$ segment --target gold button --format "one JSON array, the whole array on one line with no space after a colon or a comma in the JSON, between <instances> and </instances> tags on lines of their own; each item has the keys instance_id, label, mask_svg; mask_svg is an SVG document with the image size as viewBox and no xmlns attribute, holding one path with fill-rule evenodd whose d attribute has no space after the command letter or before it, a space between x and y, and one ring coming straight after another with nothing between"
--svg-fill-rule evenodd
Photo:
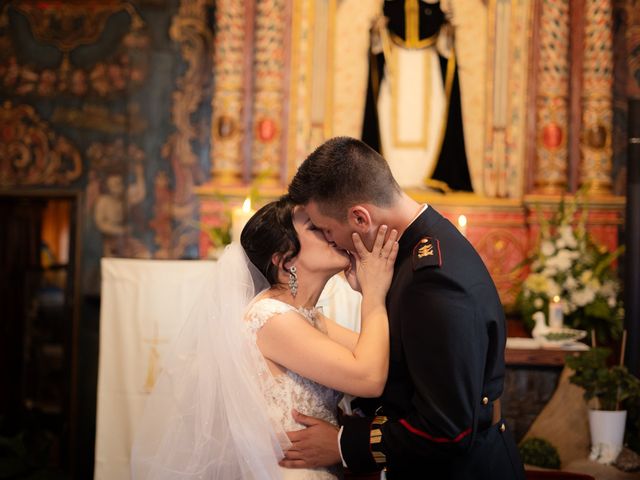
<instances>
[{"instance_id":1,"label":"gold button","mask_svg":"<svg viewBox=\"0 0 640 480\"><path fill-rule=\"evenodd\" d=\"M489 402L489 401L488 397L484 396L486 397L483 397L481 401L482 401L482 404L486 406Z\"/></svg>"},{"instance_id":2,"label":"gold button","mask_svg":"<svg viewBox=\"0 0 640 480\"><path fill-rule=\"evenodd\" d=\"M506 429L506 425L503 423L502 423L499 428L500 432L505 432Z\"/></svg>"}]
</instances>

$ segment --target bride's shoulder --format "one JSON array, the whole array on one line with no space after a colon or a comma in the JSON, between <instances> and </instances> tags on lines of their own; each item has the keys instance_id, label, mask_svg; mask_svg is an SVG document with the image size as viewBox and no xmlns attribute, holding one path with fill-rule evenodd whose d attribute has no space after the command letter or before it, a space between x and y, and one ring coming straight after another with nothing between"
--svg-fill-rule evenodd
<instances>
[{"instance_id":1,"label":"bride's shoulder","mask_svg":"<svg viewBox=\"0 0 640 480\"><path fill-rule=\"evenodd\" d=\"M276 315L288 313L296 310L294 307L282 301L268 297L256 297L248 307L245 316L246 319L255 330L261 328L266 322L270 318Z\"/></svg>"}]
</instances>

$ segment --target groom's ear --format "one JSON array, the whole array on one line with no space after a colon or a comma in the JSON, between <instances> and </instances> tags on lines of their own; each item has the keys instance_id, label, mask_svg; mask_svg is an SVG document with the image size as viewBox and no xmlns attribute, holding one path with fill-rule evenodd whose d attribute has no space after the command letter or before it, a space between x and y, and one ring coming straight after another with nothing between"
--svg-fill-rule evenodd
<instances>
[{"instance_id":1,"label":"groom's ear","mask_svg":"<svg viewBox=\"0 0 640 480\"><path fill-rule=\"evenodd\" d=\"M355 205L350 208L348 214L347 220L351 229L359 233L364 234L368 232L373 228L371 215L369 211L365 206L361 205Z\"/></svg>"}]
</instances>

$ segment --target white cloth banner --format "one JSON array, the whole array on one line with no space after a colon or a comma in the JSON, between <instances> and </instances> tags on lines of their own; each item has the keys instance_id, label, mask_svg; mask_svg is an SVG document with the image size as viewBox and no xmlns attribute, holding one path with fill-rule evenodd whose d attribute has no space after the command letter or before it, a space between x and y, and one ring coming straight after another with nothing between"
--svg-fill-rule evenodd
<instances>
[{"instance_id":1,"label":"white cloth banner","mask_svg":"<svg viewBox=\"0 0 640 480\"><path fill-rule=\"evenodd\" d=\"M161 370L163 355L192 309L207 274L215 265L214 261L200 260L181 261L121 259L106 258L101 261L102 277L100 327L100 351L98 383L94 480L130 480L130 453L137 423L143 411L145 401ZM360 295L352 291L342 276L335 276L329 282L318 303L326 315L346 327L358 330L360 323Z\"/></svg>"}]
</instances>

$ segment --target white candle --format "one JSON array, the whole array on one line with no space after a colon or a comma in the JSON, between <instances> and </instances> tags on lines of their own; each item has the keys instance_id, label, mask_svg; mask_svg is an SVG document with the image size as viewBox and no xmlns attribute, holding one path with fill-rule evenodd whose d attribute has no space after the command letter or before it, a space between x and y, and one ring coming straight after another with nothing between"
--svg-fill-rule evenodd
<instances>
[{"instance_id":1,"label":"white candle","mask_svg":"<svg viewBox=\"0 0 640 480\"><path fill-rule=\"evenodd\" d=\"M467 227L467 217L464 215L459 215L458 220L458 227L460 232L466 237Z\"/></svg>"},{"instance_id":2,"label":"white candle","mask_svg":"<svg viewBox=\"0 0 640 480\"><path fill-rule=\"evenodd\" d=\"M554 328L563 328L563 305L560 299L560 297L556 295L549 303L549 312L548 319L549 327Z\"/></svg>"},{"instance_id":3,"label":"white candle","mask_svg":"<svg viewBox=\"0 0 640 480\"><path fill-rule=\"evenodd\" d=\"M247 197L244 202L242 207L233 209L232 214L232 223L231 242L239 242L243 228L255 212L251 207L251 202L249 197Z\"/></svg>"}]
</instances>

